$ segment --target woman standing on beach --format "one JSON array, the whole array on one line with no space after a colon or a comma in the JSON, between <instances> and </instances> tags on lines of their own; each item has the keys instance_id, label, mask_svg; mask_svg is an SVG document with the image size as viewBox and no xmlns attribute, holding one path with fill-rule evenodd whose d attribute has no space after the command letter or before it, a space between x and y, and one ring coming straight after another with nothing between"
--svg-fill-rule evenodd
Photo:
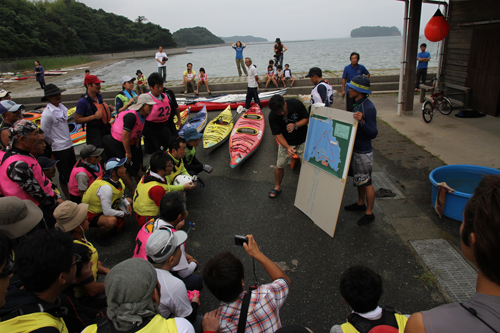
<instances>
[{"instance_id":1,"label":"woman standing on beach","mask_svg":"<svg viewBox=\"0 0 500 333\"><path fill-rule=\"evenodd\" d=\"M36 81L39 82L41 88L42 90L45 88L44 71L45 73L44 69L39 62L40 61L35 61L35 67Z\"/></svg>"},{"instance_id":2,"label":"woman standing on beach","mask_svg":"<svg viewBox=\"0 0 500 333\"><path fill-rule=\"evenodd\" d=\"M245 75L247 75L247 71L245 65L244 66L243 54L243 50L246 46L247 45L241 42L242 41L238 41L234 43L233 42L232 46L236 51L236 57L235 59L237 68L240 76L242 75L241 68L242 68Z\"/></svg>"},{"instance_id":3,"label":"woman standing on beach","mask_svg":"<svg viewBox=\"0 0 500 333\"><path fill-rule=\"evenodd\" d=\"M275 58L276 58L275 64L276 66L280 65L283 66L283 55L286 50L287 52L287 49L281 42L280 38L276 38L275 44L274 47Z\"/></svg>"}]
</instances>

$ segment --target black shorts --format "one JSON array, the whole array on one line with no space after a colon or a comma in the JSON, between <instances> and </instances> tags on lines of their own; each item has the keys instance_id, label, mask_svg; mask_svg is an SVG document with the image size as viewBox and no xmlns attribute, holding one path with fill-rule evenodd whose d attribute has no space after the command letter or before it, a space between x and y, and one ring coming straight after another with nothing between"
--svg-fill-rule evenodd
<instances>
[{"instance_id":1,"label":"black shorts","mask_svg":"<svg viewBox=\"0 0 500 333\"><path fill-rule=\"evenodd\" d=\"M56 160L58 160L56 167L59 173L59 182L65 184L69 182L71 172L73 168L76 163L76 158L75 153L73 147L60 151L53 151L53 154Z\"/></svg>"},{"instance_id":2,"label":"black shorts","mask_svg":"<svg viewBox=\"0 0 500 333\"><path fill-rule=\"evenodd\" d=\"M111 158L116 157L121 159L125 157L125 150L121 141L115 140L111 135L107 135L103 137L102 141L106 152L110 159ZM125 164L128 173L132 176L137 176L139 171L141 168L143 160L142 148L141 146L137 147L134 143L130 148L132 156L132 160L128 163Z\"/></svg>"}]
</instances>

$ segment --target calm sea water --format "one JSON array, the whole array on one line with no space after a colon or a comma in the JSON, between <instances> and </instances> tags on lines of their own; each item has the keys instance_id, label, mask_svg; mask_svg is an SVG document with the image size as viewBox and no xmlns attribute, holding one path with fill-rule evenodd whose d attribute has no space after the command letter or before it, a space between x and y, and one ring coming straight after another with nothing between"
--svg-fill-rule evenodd
<instances>
[{"instance_id":1,"label":"calm sea water","mask_svg":"<svg viewBox=\"0 0 500 333\"><path fill-rule=\"evenodd\" d=\"M399 68L401 53L402 37L377 37L375 38L341 38L306 41L286 42L282 43L289 49L284 54L284 63L289 63L292 73L307 72L310 67L319 67L323 70L340 71L349 63L349 54L354 51L360 53L360 63L366 66L368 70L373 69L388 69ZM194 70L198 73L200 67L204 67L209 77L225 77L238 75L235 63L235 51L229 46L222 47L187 49L191 53L170 56L167 65L167 80L182 80L182 75L187 63L192 62ZM143 58L121 61L93 72L108 84L119 83L121 77L125 75L134 76L138 68L147 76L151 73L157 71L157 65L153 53L150 58ZM249 44L244 50L243 57L251 57L259 72L264 73L269 60L273 58L273 43L266 43L262 44ZM437 56L438 43L427 42L422 36L420 43L426 42L432 58L429 66L434 67ZM81 86L82 78L77 77L64 83L68 87Z\"/></svg>"}]
</instances>

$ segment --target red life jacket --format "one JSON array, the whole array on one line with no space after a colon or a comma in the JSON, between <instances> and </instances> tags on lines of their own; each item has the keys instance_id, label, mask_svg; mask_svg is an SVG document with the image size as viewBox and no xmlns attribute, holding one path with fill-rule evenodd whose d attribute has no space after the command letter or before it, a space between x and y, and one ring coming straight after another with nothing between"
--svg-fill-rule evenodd
<instances>
[{"instance_id":1,"label":"red life jacket","mask_svg":"<svg viewBox=\"0 0 500 333\"><path fill-rule=\"evenodd\" d=\"M130 135L130 144L132 145L142 138L141 137L142 131L144 127L144 123L142 123L138 114L138 111L134 110L125 110L127 111L120 112L117 117L111 128L111 134L114 139L118 141L123 142L122 136L124 123L123 119L124 119L125 115L130 114L134 114L136 118L136 123L135 123Z\"/></svg>"}]
</instances>

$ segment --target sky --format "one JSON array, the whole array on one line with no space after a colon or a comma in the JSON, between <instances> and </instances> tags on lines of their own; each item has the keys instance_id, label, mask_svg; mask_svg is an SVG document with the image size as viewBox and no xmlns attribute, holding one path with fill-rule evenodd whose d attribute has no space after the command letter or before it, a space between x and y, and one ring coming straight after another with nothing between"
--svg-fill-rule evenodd
<instances>
[{"instance_id":1,"label":"sky","mask_svg":"<svg viewBox=\"0 0 500 333\"><path fill-rule=\"evenodd\" d=\"M265 38L272 42L278 36L282 41L293 40L302 40L345 37L349 37L352 29L362 26L397 26L402 33L404 2L393 0L307 0L303 1L293 0L257 0L249 1L225 0L76 0L96 9L101 8L106 11L125 16L133 20L139 16L144 16L151 22L168 29L173 33L179 29L198 26L205 27L217 36L226 37L236 35L251 35ZM422 4L421 35L425 25L437 9L437 5L431 4Z\"/></svg>"}]
</instances>

